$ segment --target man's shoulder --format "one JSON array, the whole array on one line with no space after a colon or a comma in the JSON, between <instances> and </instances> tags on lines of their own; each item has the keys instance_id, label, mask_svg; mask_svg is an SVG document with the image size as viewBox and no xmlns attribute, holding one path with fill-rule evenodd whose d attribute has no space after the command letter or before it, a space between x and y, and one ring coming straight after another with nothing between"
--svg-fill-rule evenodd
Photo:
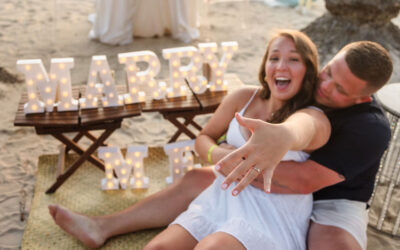
<instances>
[{"instance_id":1,"label":"man's shoulder","mask_svg":"<svg viewBox=\"0 0 400 250\"><path fill-rule=\"evenodd\" d=\"M379 105L374 100L373 102L356 105L345 109L333 111L328 117L330 121L332 129L331 138L334 138L330 141L336 141L335 139L339 137L348 142L350 140L355 140L355 143L363 148L368 147L378 147L380 144L382 148L386 148L391 136L390 124L383 111Z\"/></svg>"},{"instance_id":2,"label":"man's shoulder","mask_svg":"<svg viewBox=\"0 0 400 250\"><path fill-rule=\"evenodd\" d=\"M374 99L372 102L364 103L355 105L344 109L340 109L334 110L326 113L331 123L334 124L344 126L351 126L354 124L361 127L372 125L373 126L379 126L389 129L389 123L382 109Z\"/></svg>"}]
</instances>

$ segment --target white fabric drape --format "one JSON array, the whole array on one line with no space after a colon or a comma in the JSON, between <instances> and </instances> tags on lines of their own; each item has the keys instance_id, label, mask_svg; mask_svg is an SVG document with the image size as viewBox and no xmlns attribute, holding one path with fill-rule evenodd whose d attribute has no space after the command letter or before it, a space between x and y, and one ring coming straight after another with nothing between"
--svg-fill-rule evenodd
<instances>
[{"instance_id":1,"label":"white fabric drape","mask_svg":"<svg viewBox=\"0 0 400 250\"><path fill-rule=\"evenodd\" d=\"M146 37L161 36L170 32L172 37L180 40L184 42L188 42L199 37L199 31L197 28L199 25L199 16L197 12L201 1L196 0L192 1L184 0L96 0L96 13L88 18L94 23L89 34L90 38L99 40L104 43L116 45L123 45L133 42L133 36Z\"/></svg>"}]
</instances>

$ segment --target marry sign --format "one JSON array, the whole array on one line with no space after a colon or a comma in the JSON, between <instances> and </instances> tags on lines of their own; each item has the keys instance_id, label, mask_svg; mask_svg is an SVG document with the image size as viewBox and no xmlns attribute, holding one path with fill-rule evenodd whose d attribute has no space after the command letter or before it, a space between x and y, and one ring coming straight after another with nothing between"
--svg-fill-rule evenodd
<instances>
[{"instance_id":1,"label":"marry sign","mask_svg":"<svg viewBox=\"0 0 400 250\"><path fill-rule=\"evenodd\" d=\"M125 69L128 88L128 92L121 95L117 93L115 81L105 55L97 55L92 57L85 94L79 99L73 99L72 92L70 71L74 66L74 58L61 58L51 59L50 74L46 71L40 59L17 61L17 69L24 74L27 87L28 100L24 105L24 114L54 112L54 107L57 107L57 112L70 111L81 109L97 109L100 100L103 107L115 107L133 103L144 102L148 96L155 100L184 96L189 92L185 83L185 79L196 94L204 93L208 89L212 91L222 91L227 89L227 84L224 80L224 74L234 52L238 50L238 42L221 42L220 58L216 54L219 50L216 43L200 43L197 48L193 46L163 49L162 54L163 58L169 61L169 79L168 83L154 79L160 71L160 60L153 51L142 51L117 54L119 63L125 65ZM209 64L211 71L209 82L200 72L203 64ZM138 63L147 63L147 68L140 70ZM182 58L190 62L182 66Z\"/></svg>"}]
</instances>

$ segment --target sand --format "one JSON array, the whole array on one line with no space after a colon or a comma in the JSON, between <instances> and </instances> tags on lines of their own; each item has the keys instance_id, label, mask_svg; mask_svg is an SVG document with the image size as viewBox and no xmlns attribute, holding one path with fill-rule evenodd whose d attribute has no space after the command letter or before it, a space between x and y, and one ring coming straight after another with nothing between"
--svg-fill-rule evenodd
<instances>
[{"instance_id":1,"label":"sand","mask_svg":"<svg viewBox=\"0 0 400 250\"><path fill-rule=\"evenodd\" d=\"M37 136L33 128L12 126L20 95L25 88L25 84L16 82L17 78L22 78L17 71L15 65L17 59L42 59L48 69L50 58L65 57L74 57L75 65L72 71L72 81L75 85L84 84L87 79L89 65L92 55L106 54L111 67L115 70L117 82L122 83L124 69L117 62L117 53L144 50L152 50L161 58L161 50L165 48L178 47L187 45L168 37L152 38L135 38L133 43L125 46L111 46L87 39L91 25L88 21L88 15L94 12L95 0L65 0L61 1L21 0L0 0L0 71L3 77L6 69L11 75L1 78L0 87L0 170L0 249L19 249L25 225L29 212L35 181L38 157L43 154L56 154L59 142L49 136ZM210 5L207 21L210 25L200 27L201 37L190 44L195 45L199 42L238 41L240 48L228 66L228 72L236 73L246 84L257 84L257 73L270 31L279 28L301 29L326 11L323 0L317 0L309 11L303 13L297 9L281 7L273 8L259 2L227 2ZM138 117L124 120L121 128L112 135L108 142L121 147L133 144L163 145L174 132L175 128L156 113L148 113ZM399 242L377 233L370 242L369 249L389 249ZM168 68L165 60L161 60L162 65L159 77L164 78L168 76ZM209 116L203 116L197 120L204 125ZM399 81L397 69L391 82ZM394 22L399 25L400 19L396 18ZM25 220L21 221L21 210Z\"/></svg>"}]
</instances>

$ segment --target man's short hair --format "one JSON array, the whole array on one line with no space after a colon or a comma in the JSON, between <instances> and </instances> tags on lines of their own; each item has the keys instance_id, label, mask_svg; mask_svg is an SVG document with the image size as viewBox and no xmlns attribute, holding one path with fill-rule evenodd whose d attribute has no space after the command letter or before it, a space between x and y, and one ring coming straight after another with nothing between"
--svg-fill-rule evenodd
<instances>
[{"instance_id":1,"label":"man's short hair","mask_svg":"<svg viewBox=\"0 0 400 250\"><path fill-rule=\"evenodd\" d=\"M362 80L366 81L368 83L367 92L375 92L387 83L391 76L393 70L393 66L391 58L387 50L377 43L369 41L359 41L348 44L340 50L346 53L345 58L347 64L353 74Z\"/></svg>"}]
</instances>

